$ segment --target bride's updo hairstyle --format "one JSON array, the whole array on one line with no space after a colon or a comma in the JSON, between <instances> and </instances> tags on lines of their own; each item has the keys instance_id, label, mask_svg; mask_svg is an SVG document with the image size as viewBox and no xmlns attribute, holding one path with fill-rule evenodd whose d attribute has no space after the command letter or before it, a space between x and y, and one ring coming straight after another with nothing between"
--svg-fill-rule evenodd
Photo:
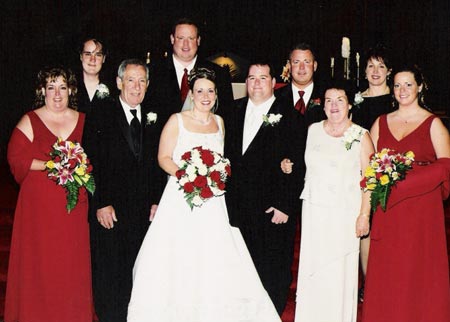
<instances>
[{"instance_id":1,"label":"bride's updo hairstyle","mask_svg":"<svg viewBox=\"0 0 450 322\"><path fill-rule=\"evenodd\" d=\"M196 80L201 79L206 79L214 83L215 85L215 80L216 76L214 71L206 68L196 68L192 69L188 77L189 88L192 90Z\"/></svg>"},{"instance_id":2,"label":"bride's updo hairstyle","mask_svg":"<svg viewBox=\"0 0 450 322\"><path fill-rule=\"evenodd\" d=\"M206 79L214 83L216 95L216 101L212 109L213 114L218 109L219 101L217 93L217 89L215 81L216 76L214 71L209 69L200 67L201 68L196 68L192 69L188 77L188 81L190 90L193 91L193 89L195 82L199 79ZM183 109L184 111L184 106Z\"/></svg>"}]
</instances>

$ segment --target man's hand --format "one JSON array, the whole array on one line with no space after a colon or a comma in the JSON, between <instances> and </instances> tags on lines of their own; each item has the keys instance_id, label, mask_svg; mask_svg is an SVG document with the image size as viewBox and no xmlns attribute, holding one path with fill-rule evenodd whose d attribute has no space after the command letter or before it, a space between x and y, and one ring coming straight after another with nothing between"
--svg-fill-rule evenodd
<instances>
[{"instance_id":1,"label":"man's hand","mask_svg":"<svg viewBox=\"0 0 450 322\"><path fill-rule=\"evenodd\" d=\"M119 221L117 220L114 208L110 205L103 208L98 209L96 213L97 219L100 224L106 229L110 229L114 227L114 222L115 222Z\"/></svg>"},{"instance_id":2,"label":"man's hand","mask_svg":"<svg viewBox=\"0 0 450 322\"><path fill-rule=\"evenodd\" d=\"M149 220L150 222L153 221L153 220L155 216L155 214L157 210L158 206L157 204L154 204L151 206Z\"/></svg>"},{"instance_id":3,"label":"man's hand","mask_svg":"<svg viewBox=\"0 0 450 322\"><path fill-rule=\"evenodd\" d=\"M271 221L275 224L283 224L287 222L289 218L290 217L281 211L273 207L269 207L265 212L267 213L274 212L274 214Z\"/></svg>"}]
</instances>

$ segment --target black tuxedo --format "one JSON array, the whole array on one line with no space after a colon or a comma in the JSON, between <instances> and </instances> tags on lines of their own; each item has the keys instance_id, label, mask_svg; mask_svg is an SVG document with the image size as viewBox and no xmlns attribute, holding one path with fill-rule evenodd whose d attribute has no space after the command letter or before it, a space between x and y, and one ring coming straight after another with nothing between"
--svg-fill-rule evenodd
<instances>
[{"instance_id":1,"label":"black tuxedo","mask_svg":"<svg viewBox=\"0 0 450 322\"><path fill-rule=\"evenodd\" d=\"M315 82L313 86L313 91L310 100L307 102L305 102L306 112L304 116L299 113L300 117L304 118L304 122L306 126L305 131L307 131L307 127L313 123L321 121L327 119L323 109L323 103L321 102L323 93L321 88L319 84ZM294 108L296 102L293 101L293 95L291 83L290 83L285 86L276 90L275 95L278 99L282 100L285 105Z\"/></svg>"},{"instance_id":2,"label":"black tuxedo","mask_svg":"<svg viewBox=\"0 0 450 322\"><path fill-rule=\"evenodd\" d=\"M294 126L292 112L277 99L272 105L268 113L279 114L283 115L279 123L273 126L263 124L242 156L242 146L245 115L247 107L248 97L236 101L235 113L226 118L225 156L231 160L232 175L229 182L226 197L231 225L240 228L262 282L280 315L286 304L289 287L292 278L290 269L293 257L293 246L295 233L296 213L300 204L299 197L300 192L289 189L292 184L293 177L282 173L280 165L281 160L290 154L290 143L295 141L292 135ZM273 213L266 214L265 210L270 207L274 207L290 216L286 224L273 224L271 220Z\"/></svg>"},{"instance_id":3,"label":"black tuxedo","mask_svg":"<svg viewBox=\"0 0 450 322\"><path fill-rule=\"evenodd\" d=\"M158 203L162 188L161 179L158 175L156 160L157 131L153 124L146 125L146 109L142 105L141 134L141 151L134 151L131 136L130 128L119 100L100 109L93 110L87 119L85 133L86 150L92 161L96 183L96 190L90 206L90 221L94 300L96 312L101 322L126 322L127 309L132 287L132 269L138 252L149 225L150 205ZM102 227L96 220L96 210L112 204L119 222L114 222L114 228L108 230Z\"/></svg>"},{"instance_id":4,"label":"black tuxedo","mask_svg":"<svg viewBox=\"0 0 450 322\"><path fill-rule=\"evenodd\" d=\"M158 62L150 67L150 74L149 97L150 104L157 114L162 126L164 126L171 114L180 112L184 102L181 101L180 90L172 55L167 56L169 57ZM202 67L215 71L216 77L215 81L218 94L219 106L217 114L224 116L227 111L233 103L233 97L231 85L231 78L228 71L218 65L202 59L198 57L196 61L195 68Z\"/></svg>"}]
</instances>

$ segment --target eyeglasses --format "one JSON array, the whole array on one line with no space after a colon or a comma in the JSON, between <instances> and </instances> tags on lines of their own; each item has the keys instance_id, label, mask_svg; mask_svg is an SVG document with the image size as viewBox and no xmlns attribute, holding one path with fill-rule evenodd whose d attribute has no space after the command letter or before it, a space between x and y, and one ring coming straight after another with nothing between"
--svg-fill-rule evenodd
<instances>
[{"instance_id":1,"label":"eyeglasses","mask_svg":"<svg viewBox=\"0 0 450 322\"><path fill-rule=\"evenodd\" d=\"M102 52L93 52L83 51L82 53L83 57L88 58L89 58L89 59L93 57L101 59L105 56L104 55Z\"/></svg>"}]
</instances>

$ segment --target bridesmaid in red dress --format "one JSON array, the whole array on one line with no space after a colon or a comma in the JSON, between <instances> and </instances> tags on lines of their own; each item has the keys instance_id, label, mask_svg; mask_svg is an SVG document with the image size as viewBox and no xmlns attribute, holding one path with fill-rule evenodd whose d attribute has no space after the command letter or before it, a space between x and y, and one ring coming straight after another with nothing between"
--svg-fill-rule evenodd
<instances>
[{"instance_id":1,"label":"bridesmaid in red dress","mask_svg":"<svg viewBox=\"0 0 450 322\"><path fill-rule=\"evenodd\" d=\"M385 213L379 207L374 215L371 233L370 253L367 273L363 317L363 322L431 322L450 322L450 297L449 272L443 203L449 192L450 166L450 135L441 120L428 111L423 103L423 93L426 88L422 75L415 65L400 70L394 76L394 93L400 109L376 119L371 134L378 151L384 148L391 148L403 153L410 150L414 152L416 162L404 181L398 182L391 192Z\"/></svg>"},{"instance_id":2,"label":"bridesmaid in red dress","mask_svg":"<svg viewBox=\"0 0 450 322\"><path fill-rule=\"evenodd\" d=\"M59 68L52 68L39 72L36 94L36 105L40 107L24 115L12 133L8 148L8 160L13 174L20 187L14 220L7 283L5 306L5 322L92 322L92 305L89 236L87 216L87 196L84 190L80 191L78 204L69 214L66 209L66 194L64 189L46 177L45 162L49 160L49 153L53 145L59 137L73 141L81 142L84 122L84 114L75 111L76 79L70 71Z\"/></svg>"}]
</instances>

